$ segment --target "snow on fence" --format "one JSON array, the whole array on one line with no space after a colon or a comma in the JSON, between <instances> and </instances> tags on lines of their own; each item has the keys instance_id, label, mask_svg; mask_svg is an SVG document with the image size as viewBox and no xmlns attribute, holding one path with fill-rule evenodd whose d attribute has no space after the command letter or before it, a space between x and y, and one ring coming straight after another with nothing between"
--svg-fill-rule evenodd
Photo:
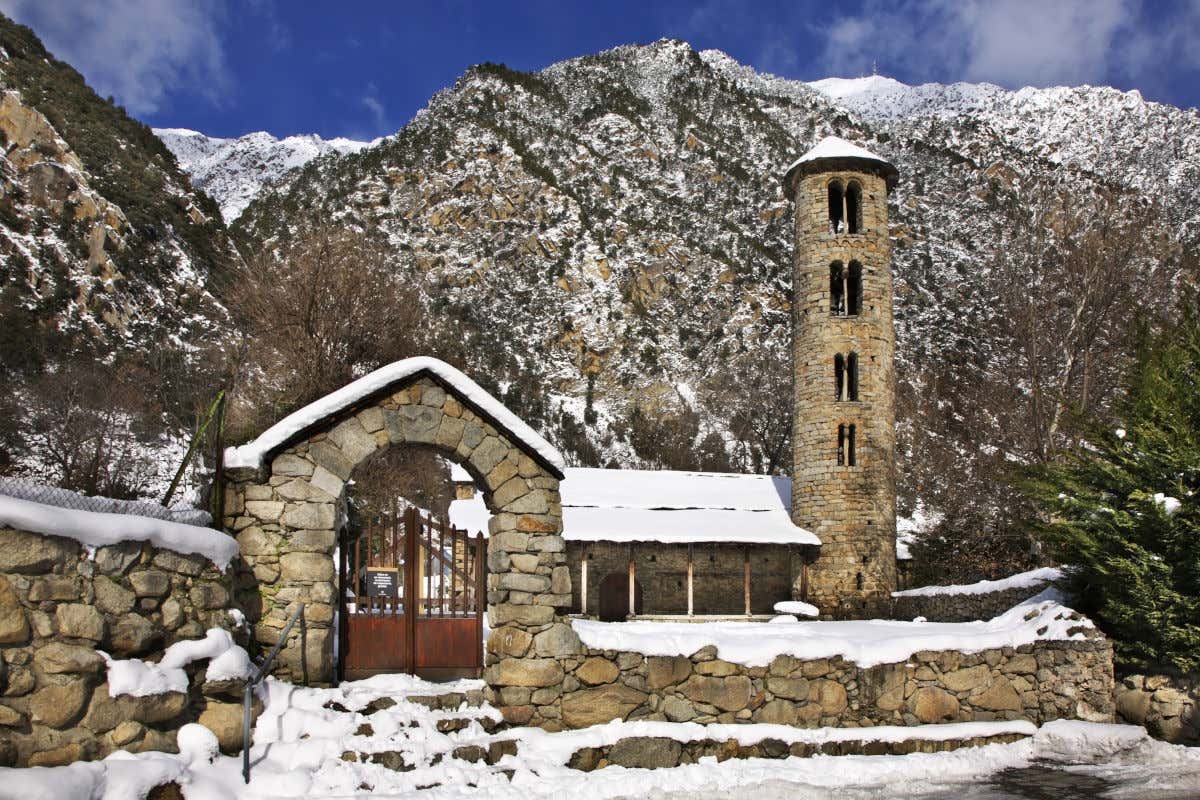
<instances>
[{"instance_id":1,"label":"snow on fence","mask_svg":"<svg viewBox=\"0 0 1200 800\"><path fill-rule=\"evenodd\" d=\"M91 549L133 541L143 542L179 553L202 555L223 571L238 553L237 541L217 530L176 521L179 517L195 519L209 518L206 512L174 512L153 504L84 496L74 492L11 479L0 479L0 526L44 535L70 538Z\"/></svg>"}]
</instances>

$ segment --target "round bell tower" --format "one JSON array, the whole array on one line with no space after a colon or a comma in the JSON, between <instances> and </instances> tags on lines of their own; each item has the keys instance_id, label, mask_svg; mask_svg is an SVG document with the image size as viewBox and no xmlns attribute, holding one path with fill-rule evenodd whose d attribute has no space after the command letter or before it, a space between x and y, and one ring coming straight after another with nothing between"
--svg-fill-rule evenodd
<instances>
[{"instance_id":1,"label":"round bell tower","mask_svg":"<svg viewBox=\"0 0 1200 800\"><path fill-rule=\"evenodd\" d=\"M895 420L893 292L886 196L899 177L895 167L880 157L836 137L827 137L789 167L783 180L785 192L795 205L795 243L793 285L793 361L794 379L792 521L818 535L823 543L807 570L807 598L825 615L843 619L884 613L896 584L895 525Z\"/></svg>"}]
</instances>

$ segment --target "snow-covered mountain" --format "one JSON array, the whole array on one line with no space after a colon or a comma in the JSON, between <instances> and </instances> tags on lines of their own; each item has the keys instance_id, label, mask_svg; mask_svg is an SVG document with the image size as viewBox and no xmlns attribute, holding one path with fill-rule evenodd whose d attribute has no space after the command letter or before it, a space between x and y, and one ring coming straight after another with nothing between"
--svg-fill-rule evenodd
<instances>
[{"instance_id":1,"label":"snow-covered mountain","mask_svg":"<svg viewBox=\"0 0 1200 800\"><path fill-rule=\"evenodd\" d=\"M893 161L902 177L888 204L894 250L901 506L921 505L965 531L982 523L957 517L947 503L998 507L995 476L1007 461L1036 458L1044 402L1071 405L1066 416L1106 414L1140 314L1154 321L1175 312L1183 283L1195 280L1200 227L1200 117L1109 88L1004 89L972 84L907 86L884 77L797 82L759 73L716 51L697 51L681 41L659 41L564 61L532 74L489 63L471 68L394 135L373 143L256 134L226 141L179 130L158 131L194 182L215 196L241 243L286 242L310 220L372 231L385 239L400 283L420 292L430 351L461 365L579 464L784 472L789 454L792 212L779 184L780 170L825 135L839 135ZM1098 280L1088 245L1118 267ZM1107 305L1094 314L1076 301L1095 292ZM136 230L176 231L142 215ZM181 187L177 206L187 210L190 187ZM1133 249L1112 256L1114 241Z\"/></svg>"},{"instance_id":2,"label":"snow-covered mountain","mask_svg":"<svg viewBox=\"0 0 1200 800\"><path fill-rule=\"evenodd\" d=\"M340 137L326 140L314 134L289 136L279 140L267 132L255 132L236 138L210 137L192 130L179 128L160 128L153 131L174 154L180 166L190 175L195 186L204 190L219 203L224 220L229 223L237 218L265 185L278 179L290 170L302 166L315 158L332 153L342 154L356 152L379 142L358 141Z\"/></svg>"},{"instance_id":3,"label":"snow-covered mountain","mask_svg":"<svg viewBox=\"0 0 1200 800\"><path fill-rule=\"evenodd\" d=\"M1014 277L998 272L997 259L1020 250L1040 208L1074 197L1081 217L1107 203L1122 220L1151 205L1172 259L1190 250L1200 217L1200 122L1194 112L1146 102L1138 94L1083 87L1010 91L987 85L908 86L880 77L803 83L760 74L717 51L698 52L682 42L664 41L565 61L532 75L489 64L473 68L396 135L364 152L310 162L263 191L236 223L249 240L286 236L306 216L377 226L390 240L400 273L425 293L430 323L446 352L495 382L510 404L582 463L779 470L789 465L768 453L782 432L747 421L765 407L787 416L792 241L789 206L778 184L779 170L826 134L840 135L894 161L902 176L890 202L896 278L902 491L910 501L973 473L977 461L1027 457L1033 445L1017 409L1028 394L1014 320L1023 308L1043 308L1040 331L1067 330L1073 281L1054 272ZM1107 398L1124 352L1118 331L1098 330L1110 356L1065 368L1064 387ZM1154 267L1160 286L1177 287L1178 264Z\"/></svg>"}]
</instances>

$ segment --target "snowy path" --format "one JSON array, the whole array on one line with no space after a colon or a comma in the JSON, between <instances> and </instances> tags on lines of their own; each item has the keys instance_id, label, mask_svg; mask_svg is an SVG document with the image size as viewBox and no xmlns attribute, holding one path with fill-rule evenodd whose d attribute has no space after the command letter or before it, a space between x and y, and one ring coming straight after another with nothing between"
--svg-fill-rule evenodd
<instances>
[{"instance_id":1,"label":"snowy path","mask_svg":"<svg viewBox=\"0 0 1200 800\"><path fill-rule=\"evenodd\" d=\"M275 800L281 798L398 798L521 800L528 798L669 798L683 800L742 798L749 800L907 798L911 800L994 800L1000 798L1071 800L1100 796L1129 800L1178 800L1200 798L1200 750L1153 742L1140 728L1069 722L1050 723L1022 741L939 753L917 753L901 756L824 756L716 761L715 757L672 769L628 769L614 765L586 773L565 766L571 752L595 739L626 735L612 725L554 735L526 728L491 733L499 712L481 702L481 681L432 684L404 676L383 676L330 689L307 689L269 680L267 708L254 729L252 782L243 786L239 759L215 755L215 738L198 726L186 726L180 737L182 755L117 753L103 761L52 769L0 770L0 797L24 800L112 800L143 797L149 787L173 780L181 785L185 800ZM851 731L793 731L795 736L844 737ZM761 726L715 726L712 737L724 738L727 729ZM685 725L678 726L681 739L696 734Z\"/></svg>"}]
</instances>

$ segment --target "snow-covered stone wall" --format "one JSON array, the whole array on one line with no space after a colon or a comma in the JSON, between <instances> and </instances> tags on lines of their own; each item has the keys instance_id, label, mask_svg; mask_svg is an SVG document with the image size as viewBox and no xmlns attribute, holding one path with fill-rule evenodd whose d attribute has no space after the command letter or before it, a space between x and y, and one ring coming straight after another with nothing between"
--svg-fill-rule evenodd
<instances>
[{"instance_id":1,"label":"snow-covered stone wall","mask_svg":"<svg viewBox=\"0 0 1200 800\"><path fill-rule=\"evenodd\" d=\"M1062 575L1057 568L1044 568L1012 576L1003 580L987 581L967 585L922 587L893 593L893 619L908 620L922 617L931 622L965 622L990 619L1001 614L1027 599L1040 593Z\"/></svg>"},{"instance_id":2,"label":"snow-covered stone wall","mask_svg":"<svg viewBox=\"0 0 1200 800\"><path fill-rule=\"evenodd\" d=\"M95 547L70 537L5 527L0 530L0 766L47 766L103 757L116 749L175 751L175 733L182 724L200 719L218 731L227 747L240 743L240 684L204 682L206 661L198 660L182 668L187 680L182 689L138 696L128 693L111 696L109 659L159 662L168 646L181 641L205 637L209 628L234 627L239 615L230 615L231 573L203 555L178 552L140 540ZM148 525L147 518L74 511L116 524L127 518L131 526ZM225 537L220 532L195 529L198 536Z\"/></svg>"},{"instance_id":3,"label":"snow-covered stone wall","mask_svg":"<svg viewBox=\"0 0 1200 800\"><path fill-rule=\"evenodd\" d=\"M803 727L851 727L1024 719L1039 724L1056 718L1111 722L1113 718L1112 644L1098 636L1081 640L1043 640L1015 647L998 647L975 653L930 650L918 652L904 660L865 667L840 656L805 660L780 654L763 666L748 666L717 658L717 647L706 646L687 656L654 656L637 652L595 649L579 644L574 655L553 660L513 659L513 670L495 677L489 692L508 723L521 725L539 717L548 728L581 728L617 719L709 723L772 723Z\"/></svg>"}]
</instances>

